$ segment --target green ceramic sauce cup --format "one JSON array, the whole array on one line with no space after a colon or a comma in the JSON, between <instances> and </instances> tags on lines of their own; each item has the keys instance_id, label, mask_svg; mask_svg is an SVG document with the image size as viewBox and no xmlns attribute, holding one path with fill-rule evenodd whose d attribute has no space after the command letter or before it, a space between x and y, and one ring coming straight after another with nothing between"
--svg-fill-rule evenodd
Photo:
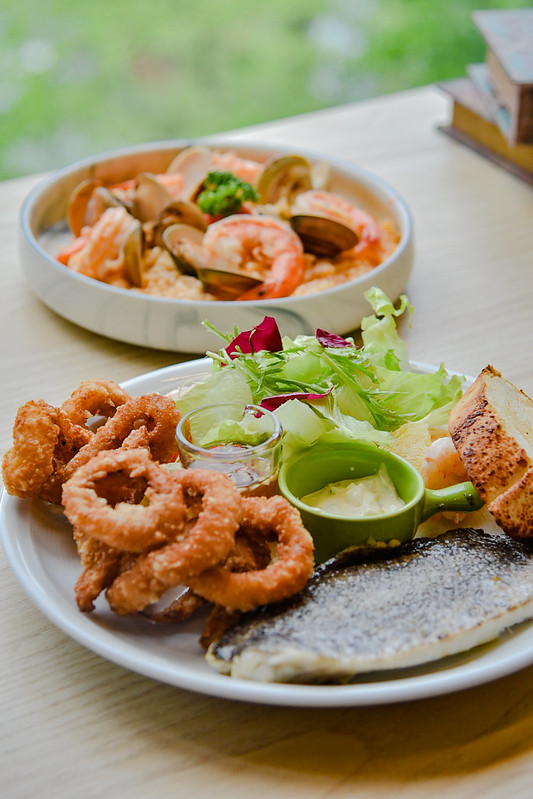
<instances>
[{"instance_id":1,"label":"green ceramic sauce cup","mask_svg":"<svg viewBox=\"0 0 533 799\"><path fill-rule=\"evenodd\" d=\"M426 489L421 475L407 460L367 443L356 442L315 446L288 459L281 467L279 477L279 489L288 501L299 509L305 526L313 537L315 545L315 558L317 563L323 562L349 547L367 545L376 542L408 541L413 538L419 525L440 511L471 511L479 509L484 504L470 481L439 490ZM372 516L349 517L336 515L311 506L302 501L303 497L333 482L364 477L376 473L383 464L405 505L393 512Z\"/></svg>"}]
</instances>

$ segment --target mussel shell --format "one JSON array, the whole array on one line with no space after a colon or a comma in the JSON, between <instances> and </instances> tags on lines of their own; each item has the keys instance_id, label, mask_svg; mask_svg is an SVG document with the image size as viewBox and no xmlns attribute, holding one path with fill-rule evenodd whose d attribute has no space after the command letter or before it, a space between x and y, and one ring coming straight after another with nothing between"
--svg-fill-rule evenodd
<instances>
[{"instance_id":1,"label":"mussel shell","mask_svg":"<svg viewBox=\"0 0 533 799\"><path fill-rule=\"evenodd\" d=\"M290 217L290 225L300 238L304 247L304 251L320 257L332 258L355 246L359 240L357 233L351 228L336 220L321 216L300 214Z\"/></svg>"}]
</instances>

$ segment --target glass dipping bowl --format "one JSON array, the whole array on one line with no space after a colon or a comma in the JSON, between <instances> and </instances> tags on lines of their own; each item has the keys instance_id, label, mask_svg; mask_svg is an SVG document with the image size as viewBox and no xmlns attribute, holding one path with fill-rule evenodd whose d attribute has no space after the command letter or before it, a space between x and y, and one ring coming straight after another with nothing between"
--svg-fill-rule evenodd
<instances>
[{"instance_id":1,"label":"glass dipping bowl","mask_svg":"<svg viewBox=\"0 0 533 799\"><path fill-rule=\"evenodd\" d=\"M176 437L181 464L185 468L200 468L224 472L233 480L240 491L249 496L263 495L268 496L276 492L281 449L282 428L280 422L272 412L258 406L238 402L206 405L198 408L183 416L176 428Z\"/></svg>"}]
</instances>

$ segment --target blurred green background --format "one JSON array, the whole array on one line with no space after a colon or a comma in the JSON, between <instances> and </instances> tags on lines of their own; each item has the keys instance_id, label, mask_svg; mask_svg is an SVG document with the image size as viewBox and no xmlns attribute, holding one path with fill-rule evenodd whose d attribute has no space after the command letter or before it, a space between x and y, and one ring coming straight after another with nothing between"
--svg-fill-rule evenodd
<instances>
[{"instance_id":1,"label":"blurred green background","mask_svg":"<svg viewBox=\"0 0 533 799\"><path fill-rule=\"evenodd\" d=\"M473 8L528 7L531 2L473 2L465 0L275 0L259 3L248 0L151 0L24 0L3 0L0 10L0 179L53 169L89 155L133 143L172 138L190 138L392 92L463 75L467 64L485 58L485 44L470 18Z\"/></svg>"}]
</instances>

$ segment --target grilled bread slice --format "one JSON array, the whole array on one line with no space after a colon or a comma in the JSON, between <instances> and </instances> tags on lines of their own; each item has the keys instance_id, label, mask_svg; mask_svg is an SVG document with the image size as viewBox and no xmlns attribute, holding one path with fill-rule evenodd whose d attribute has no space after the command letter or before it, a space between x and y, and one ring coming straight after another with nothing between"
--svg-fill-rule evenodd
<instances>
[{"instance_id":1,"label":"grilled bread slice","mask_svg":"<svg viewBox=\"0 0 533 799\"><path fill-rule=\"evenodd\" d=\"M465 467L473 483L500 527L514 538L533 538L533 400L507 380L491 366L487 366L481 373L452 410L449 419L449 431Z\"/></svg>"}]
</instances>

